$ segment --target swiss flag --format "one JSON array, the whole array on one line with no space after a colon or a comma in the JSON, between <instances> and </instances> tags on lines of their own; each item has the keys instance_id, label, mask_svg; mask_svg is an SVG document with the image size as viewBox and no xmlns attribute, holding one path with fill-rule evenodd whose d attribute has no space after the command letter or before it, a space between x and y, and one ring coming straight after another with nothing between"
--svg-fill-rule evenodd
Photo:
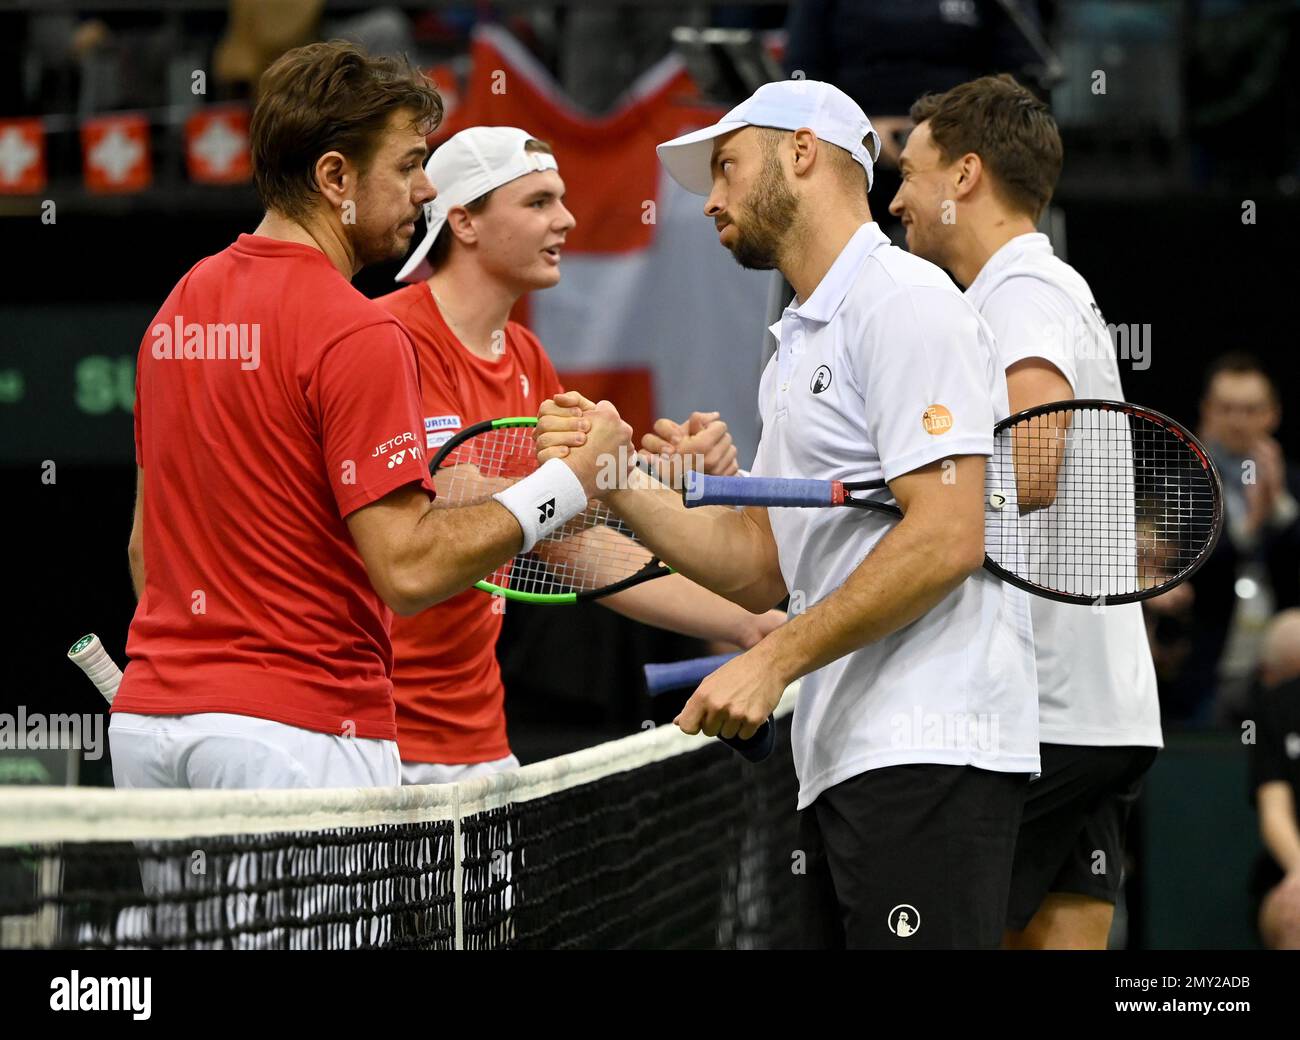
<instances>
[{"instance_id":1,"label":"swiss flag","mask_svg":"<svg viewBox=\"0 0 1300 1040\"><path fill-rule=\"evenodd\" d=\"M247 182L252 175L249 145L249 111L241 106L202 109L189 117L185 125L186 162L190 178L197 183L228 184Z\"/></svg>"},{"instance_id":2,"label":"swiss flag","mask_svg":"<svg viewBox=\"0 0 1300 1040\"><path fill-rule=\"evenodd\" d=\"M149 125L145 116L137 114L122 114L85 119L81 125L84 179L88 190L97 193L130 192L144 190L151 182Z\"/></svg>"},{"instance_id":3,"label":"swiss flag","mask_svg":"<svg viewBox=\"0 0 1300 1040\"><path fill-rule=\"evenodd\" d=\"M32 194L41 191L46 185L45 134L39 118L0 120L0 194Z\"/></svg>"}]
</instances>

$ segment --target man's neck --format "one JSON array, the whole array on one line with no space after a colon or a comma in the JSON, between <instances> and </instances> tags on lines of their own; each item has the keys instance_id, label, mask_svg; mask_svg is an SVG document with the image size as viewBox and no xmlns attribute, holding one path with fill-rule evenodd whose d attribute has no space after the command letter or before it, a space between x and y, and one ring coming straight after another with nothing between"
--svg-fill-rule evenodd
<instances>
[{"instance_id":1,"label":"man's neck","mask_svg":"<svg viewBox=\"0 0 1300 1040\"><path fill-rule=\"evenodd\" d=\"M301 223L274 211L267 211L262 221L253 233L259 236L306 245L321 251L343 276L350 281L361 268L348 242L338 231L323 222L309 218Z\"/></svg>"},{"instance_id":2,"label":"man's neck","mask_svg":"<svg viewBox=\"0 0 1300 1040\"><path fill-rule=\"evenodd\" d=\"M444 319L460 341L472 354L485 360L496 362L502 359L503 336L510 312L519 297L515 291L486 276L475 267L452 261L434 273L426 282Z\"/></svg>"},{"instance_id":3,"label":"man's neck","mask_svg":"<svg viewBox=\"0 0 1300 1040\"><path fill-rule=\"evenodd\" d=\"M964 288L968 288L995 253L1014 238L1037 231L1034 223L1025 215L1010 215L999 212L986 219L968 221L964 233L958 237L957 248L947 267L955 280Z\"/></svg>"},{"instance_id":4,"label":"man's neck","mask_svg":"<svg viewBox=\"0 0 1300 1040\"><path fill-rule=\"evenodd\" d=\"M863 224L873 220L869 210L865 205L860 207L837 207L818 214L811 214L801 228L795 232L785 245L779 268L796 293L800 304L807 302L847 244Z\"/></svg>"}]
</instances>

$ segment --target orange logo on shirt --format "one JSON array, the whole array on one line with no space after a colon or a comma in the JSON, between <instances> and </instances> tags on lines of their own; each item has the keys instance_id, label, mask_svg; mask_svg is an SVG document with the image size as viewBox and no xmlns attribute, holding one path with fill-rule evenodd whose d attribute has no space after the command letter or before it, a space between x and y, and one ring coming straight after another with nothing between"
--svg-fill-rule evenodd
<instances>
[{"instance_id":1,"label":"orange logo on shirt","mask_svg":"<svg viewBox=\"0 0 1300 1040\"><path fill-rule=\"evenodd\" d=\"M941 435L952 429L953 421L951 413L944 405L935 404L928 407L924 412L922 418L922 424L927 433L934 435Z\"/></svg>"}]
</instances>

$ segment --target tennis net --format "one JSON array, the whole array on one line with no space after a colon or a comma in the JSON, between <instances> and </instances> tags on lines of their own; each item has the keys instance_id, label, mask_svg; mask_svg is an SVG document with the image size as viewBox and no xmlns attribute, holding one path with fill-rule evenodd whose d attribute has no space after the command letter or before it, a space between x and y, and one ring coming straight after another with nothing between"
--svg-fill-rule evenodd
<instances>
[{"instance_id":1,"label":"tennis net","mask_svg":"<svg viewBox=\"0 0 1300 1040\"><path fill-rule=\"evenodd\" d=\"M556 948L780 948L793 943L797 789L787 735L794 690L781 703L776 752L763 763L751 765L715 739L688 737L668 725L504 774L449 785L332 791L118 791L82 788L14 788L0 791L0 948L392 948L437 949Z\"/></svg>"}]
</instances>

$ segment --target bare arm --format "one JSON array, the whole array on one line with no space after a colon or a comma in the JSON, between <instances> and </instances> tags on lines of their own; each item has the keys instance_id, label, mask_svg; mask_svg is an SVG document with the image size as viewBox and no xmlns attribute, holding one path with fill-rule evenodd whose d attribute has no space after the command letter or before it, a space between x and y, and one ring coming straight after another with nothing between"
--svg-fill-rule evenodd
<instances>
[{"instance_id":1,"label":"bare arm","mask_svg":"<svg viewBox=\"0 0 1300 1040\"><path fill-rule=\"evenodd\" d=\"M1024 513L1048 507L1055 502L1060 468L1063 461L1068 427L1061 425L1062 416L1042 416L1014 430L1013 453L1020 511ZM1010 412L1014 414L1042 404L1072 399L1075 393L1069 382L1055 365L1043 358L1031 357L1011 364L1006 373Z\"/></svg>"},{"instance_id":2,"label":"bare arm","mask_svg":"<svg viewBox=\"0 0 1300 1040\"><path fill-rule=\"evenodd\" d=\"M145 585L145 568L143 550L143 519L144 469L137 466L137 483L132 526L128 546L128 560L132 583L137 600L142 597Z\"/></svg>"},{"instance_id":3,"label":"bare arm","mask_svg":"<svg viewBox=\"0 0 1300 1040\"><path fill-rule=\"evenodd\" d=\"M748 648L785 620L778 611L757 617L748 611L711 592L677 573L647 582L596 601L631 620L705 640L718 640ZM586 586L594 588L614 584L651 562L652 552L620 531L597 525L559 542L542 542L535 552L552 568L566 567L572 573L583 573Z\"/></svg>"},{"instance_id":4,"label":"bare arm","mask_svg":"<svg viewBox=\"0 0 1300 1040\"><path fill-rule=\"evenodd\" d=\"M517 553L522 545L522 532L513 515L496 501L475 506L447 509L436 508L425 492L408 484L347 516L347 523L375 590L398 615L413 615L465 589Z\"/></svg>"},{"instance_id":5,"label":"bare arm","mask_svg":"<svg viewBox=\"0 0 1300 1040\"><path fill-rule=\"evenodd\" d=\"M674 569L692 581L754 613L766 612L788 595L766 509L711 507L687 509L677 493L668 489L649 490L650 479L638 471L629 478L632 489L610 493L606 501L636 531L638 538Z\"/></svg>"},{"instance_id":6,"label":"bare arm","mask_svg":"<svg viewBox=\"0 0 1300 1040\"><path fill-rule=\"evenodd\" d=\"M396 613L413 615L463 590L518 553L523 545L523 531L512 513L494 500L478 505L438 509L422 489L408 484L347 516L347 524L375 590ZM602 402L600 410L585 413L591 432L584 445L565 459L589 496L598 495L597 478L603 457L629 447L630 429L610 406Z\"/></svg>"},{"instance_id":7,"label":"bare arm","mask_svg":"<svg viewBox=\"0 0 1300 1040\"><path fill-rule=\"evenodd\" d=\"M955 483L944 483L941 460L891 481L889 486L905 515L878 543L839 589L771 634L754 652L760 654L785 685L843 656L899 630L925 614L981 567L984 559L983 526L984 455L957 457Z\"/></svg>"},{"instance_id":8,"label":"bare arm","mask_svg":"<svg viewBox=\"0 0 1300 1040\"><path fill-rule=\"evenodd\" d=\"M1297 828L1293 793L1287 781L1271 781L1260 785L1257 791L1257 801L1262 841L1279 866L1288 873L1300 870L1300 829Z\"/></svg>"},{"instance_id":9,"label":"bare arm","mask_svg":"<svg viewBox=\"0 0 1300 1040\"><path fill-rule=\"evenodd\" d=\"M604 501L633 528L640 540L671 567L698 584L754 613L766 612L787 595L766 509L685 508L680 495L635 469L627 477L625 488L608 491ZM580 407L585 402L581 395L571 391L543 404L536 433L540 460L563 456L585 443Z\"/></svg>"},{"instance_id":10,"label":"bare arm","mask_svg":"<svg viewBox=\"0 0 1300 1040\"><path fill-rule=\"evenodd\" d=\"M767 634L785 621L785 615L777 610L757 615L705 589L677 573L624 591L598 601L616 612L633 620L659 628L704 640L721 641L747 649L755 645Z\"/></svg>"},{"instance_id":11,"label":"bare arm","mask_svg":"<svg viewBox=\"0 0 1300 1040\"><path fill-rule=\"evenodd\" d=\"M884 536L837 590L763 639L755 648L731 661L701 683L674 722L686 732L749 738L760 728L790 682L916 621L962 583L983 561L983 496L985 456L956 457L956 483L945 483L941 476L943 460L890 481L890 487L905 516Z\"/></svg>"}]
</instances>

